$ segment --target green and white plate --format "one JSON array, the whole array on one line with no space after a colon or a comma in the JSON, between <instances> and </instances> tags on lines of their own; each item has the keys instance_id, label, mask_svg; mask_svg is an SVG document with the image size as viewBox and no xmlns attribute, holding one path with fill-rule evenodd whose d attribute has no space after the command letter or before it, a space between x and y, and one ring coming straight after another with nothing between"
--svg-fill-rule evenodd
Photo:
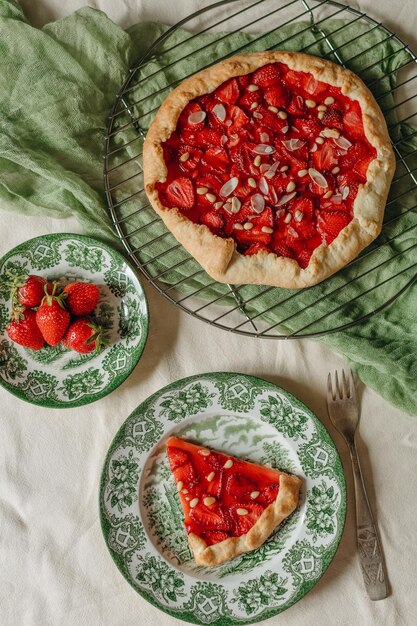
<instances>
[{"instance_id":1,"label":"green and white plate","mask_svg":"<svg viewBox=\"0 0 417 626\"><path fill-rule=\"evenodd\" d=\"M343 531L346 507L346 492L343 470L336 448L326 429L310 410L291 394L269 382L246 375L230 373L210 373L180 380L160 390L136 408L118 432L109 450L101 477L100 500L101 523L107 545L116 564L129 583L150 603L177 618L202 625L213 624L220 626L252 623L279 613L301 599L319 579L333 558ZM294 473L302 478L303 484L299 507L259 549L215 568L198 567L191 558L178 497L164 449L165 440L173 434L234 455Z\"/></svg>"},{"instance_id":2,"label":"green and white plate","mask_svg":"<svg viewBox=\"0 0 417 626\"><path fill-rule=\"evenodd\" d=\"M96 283L100 288L101 296L94 314L95 319L106 328L110 344L99 353L81 354L66 349L60 344L53 347L47 346L39 351L29 350L10 341L4 331L9 318L9 289L0 287L0 384L18 397L34 404L54 408L74 407L87 404L103 397L120 385L134 369L144 349L148 331L148 310L144 291L134 271L121 255L106 245L89 237L73 234L49 234L26 241L9 252L0 260L0 275L9 270L14 273L31 273L66 282L78 280Z\"/></svg>"}]
</instances>

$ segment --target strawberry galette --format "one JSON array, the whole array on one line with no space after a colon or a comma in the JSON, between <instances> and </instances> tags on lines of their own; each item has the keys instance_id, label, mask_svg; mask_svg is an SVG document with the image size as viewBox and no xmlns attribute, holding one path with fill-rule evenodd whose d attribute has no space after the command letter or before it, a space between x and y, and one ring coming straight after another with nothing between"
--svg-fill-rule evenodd
<instances>
[{"instance_id":1,"label":"strawberry galette","mask_svg":"<svg viewBox=\"0 0 417 626\"><path fill-rule=\"evenodd\" d=\"M323 59L293 52L265 52L233 57L200 72L180 84L162 104L148 132L144 147L144 168L146 192L154 208L174 235L212 277L221 282L263 284L294 288L313 285L342 268L379 234L395 162L384 118L373 96L358 77L348 70Z\"/></svg>"},{"instance_id":2,"label":"strawberry galette","mask_svg":"<svg viewBox=\"0 0 417 626\"><path fill-rule=\"evenodd\" d=\"M184 514L184 522L189 541L196 563L200 565L211 566L217 565L233 558L242 553L250 551L262 545L276 527L293 512L297 505L301 481L297 477L241 460L225 454L172 437L167 442L167 453L171 469L175 479Z\"/></svg>"}]
</instances>

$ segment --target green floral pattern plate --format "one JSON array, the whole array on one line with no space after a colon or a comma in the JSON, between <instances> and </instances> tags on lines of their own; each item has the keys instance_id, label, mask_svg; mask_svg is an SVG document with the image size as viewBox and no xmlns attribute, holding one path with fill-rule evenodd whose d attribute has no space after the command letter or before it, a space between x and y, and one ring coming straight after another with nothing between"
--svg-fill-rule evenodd
<instances>
[{"instance_id":1,"label":"green floral pattern plate","mask_svg":"<svg viewBox=\"0 0 417 626\"><path fill-rule=\"evenodd\" d=\"M0 261L0 275L8 270L15 273L32 273L63 281L80 280L96 283L100 288L100 301L94 313L96 320L105 327L110 345L99 353L81 354L66 349L60 344L53 347L47 346L39 351L29 350L10 341L5 331L9 315L9 289L0 287L0 384L15 395L34 404L52 408L76 407L98 400L112 391L124 381L136 365L142 353L146 342L148 329L148 309L144 292L135 272L119 253L102 243L88 237L72 234L48 234L25 242L8 252Z\"/></svg>"},{"instance_id":2,"label":"green floral pattern plate","mask_svg":"<svg viewBox=\"0 0 417 626\"><path fill-rule=\"evenodd\" d=\"M144 402L130 415L117 434L109 450L102 473L100 493L101 524L107 545L116 564L129 583L149 602L173 616L197 624L222 626L253 623L281 612L302 598L320 578L336 552L343 530L346 507L346 492L343 470L336 448L326 429L307 407L292 395L267 381L241 374L225 373L209 373L180 380L160 390ZM191 558L174 481L165 454L164 443L172 433L218 450L294 473L304 479L299 507L259 549L215 568L198 567Z\"/></svg>"}]
</instances>

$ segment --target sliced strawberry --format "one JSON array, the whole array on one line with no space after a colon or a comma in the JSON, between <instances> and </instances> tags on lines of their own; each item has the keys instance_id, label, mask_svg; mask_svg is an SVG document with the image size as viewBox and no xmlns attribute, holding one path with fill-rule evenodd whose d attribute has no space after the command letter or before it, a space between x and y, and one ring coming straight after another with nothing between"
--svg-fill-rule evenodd
<instances>
[{"instance_id":1,"label":"sliced strawberry","mask_svg":"<svg viewBox=\"0 0 417 626\"><path fill-rule=\"evenodd\" d=\"M200 219L201 223L205 225L210 229L213 234L218 234L222 229L224 224L224 220L222 216L218 212L214 211L209 211L201 215Z\"/></svg>"},{"instance_id":2,"label":"sliced strawberry","mask_svg":"<svg viewBox=\"0 0 417 626\"><path fill-rule=\"evenodd\" d=\"M329 107L324 113L321 121L324 126L338 129L343 130L343 116L342 112L339 108L335 107Z\"/></svg>"},{"instance_id":3,"label":"sliced strawberry","mask_svg":"<svg viewBox=\"0 0 417 626\"><path fill-rule=\"evenodd\" d=\"M172 471L185 464L189 461L189 457L188 453L174 446L170 446L168 449L168 457L170 465Z\"/></svg>"},{"instance_id":4,"label":"sliced strawberry","mask_svg":"<svg viewBox=\"0 0 417 626\"><path fill-rule=\"evenodd\" d=\"M293 221L292 226L296 231L298 233L299 239L310 239L316 235L316 228L314 224L311 220L307 219L303 219L299 222Z\"/></svg>"},{"instance_id":5,"label":"sliced strawberry","mask_svg":"<svg viewBox=\"0 0 417 626\"><path fill-rule=\"evenodd\" d=\"M363 161L367 158L368 162L374 158L375 149L372 153L370 149L364 142L358 141L349 148L346 155L342 156L340 159L340 164L344 170L348 170L352 169L356 165L358 161Z\"/></svg>"},{"instance_id":6,"label":"sliced strawberry","mask_svg":"<svg viewBox=\"0 0 417 626\"><path fill-rule=\"evenodd\" d=\"M185 171L192 171L196 169L200 161L203 152L199 149L191 146L181 146L178 151L178 162L180 167ZM185 161L181 159L185 155L189 157Z\"/></svg>"},{"instance_id":7,"label":"sliced strawberry","mask_svg":"<svg viewBox=\"0 0 417 626\"><path fill-rule=\"evenodd\" d=\"M184 130L183 135L185 143L193 146L205 148L211 146L211 145L220 146L223 134L221 131L214 129L205 129L197 131L193 130Z\"/></svg>"},{"instance_id":8,"label":"sliced strawberry","mask_svg":"<svg viewBox=\"0 0 417 626\"><path fill-rule=\"evenodd\" d=\"M171 182L166 189L165 194L169 203L175 207L186 209L190 209L194 206L195 200L194 188L190 179L185 177L179 177Z\"/></svg>"},{"instance_id":9,"label":"sliced strawberry","mask_svg":"<svg viewBox=\"0 0 417 626\"><path fill-rule=\"evenodd\" d=\"M367 171L370 163L373 159L374 157L375 156L371 155L370 156L366 158L355 163L355 164L353 168L353 172L356 173L361 180L361 182L366 182L367 176Z\"/></svg>"},{"instance_id":10,"label":"sliced strawberry","mask_svg":"<svg viewBox=\"0 0 417 626\"><path fill-rule=\"evenodd\" d=\"M261 251L270 252L270 250L268 246L264 244L260 243L257 243L250 245L248 249L243 253L248 256L256 254Z\"/></svg>"},{"instance_id":11,"label":"sliced strawberry","mask_svg":"<svg viewBox=\"0 0 417 626\"><path fill-rule=\"evenodd\" d=\"M173 470L174 477L177 483L182 482L184 486L190 487L198 482L198 478L194 467L191 462L188 462Z\"/></svg>"},{"instance_id":12,"label":"sliced strawberry","mask_svg":"<svg viewBox=\"0 0 417 626\"><path fill-rule=\"evenodd\" d=\"M301 81L302 75L300 72L292 70L288 70L285 75L285 82L291 86L292 87L300 87L301 85Z\"/></svg>"},{"instance_id":13,"label":"sliced strawberry","mask_svg":"<svg viewBox=\"0 0 417 626\"><path fill-rule=\"evenodd\" d=\"M351 220L351 218L347 213L331 210L333 211L321 211L319 220L318 221L318 227L320 232L325 235L327 244L334 240L343 228L347 226Z\"/></svg>"},{"instance_id":14,"label":"sliced strawberry","mask_svg":"<svg viewBox=\"0 0 417 626\"><path fill-rule=\"evenodd\" d=\"M301 133L296 137L305 137L309 139L313 139L318 136L322 128L316 119L308 118L296 118L293 122L293 126Z\"/></svg>"},{"instance_id":15,"label":"sliced strawberry","mask_svg":"<svg viewBox=\"0 0 417 626\"><path fill-rule=\"evenodd\" d=\"M245 91L238 103L240 107L242 107L251 111L251 107L253 103L257 102L258 103L262 101L262 95L260 95L258 91L252 92L254 91Z\"/></svg>"},{"instance_id":16,"label":"sliced strawberry","mask_svg":"<svg viewBox=\"0 0 417 626\"><path fill-rule=\"evenodd\" d=\"M276 239L271 242L271 247L274 253L278 255L279 256L287 257L288 258L294 258L294 253L292 249L281 239Z\"/></svg>"},{"instance_id":17,"label":"sliced strawberry","mask_svg":"<svg viewBox=\"0 0 417 626\"><path fill-rule=\"evenodd\" d=\"M233 105L228 108L228 119L232 121L232 124L228 128L229 134L237 132L248 123L249 119L243 110L239 106Z\"/></svg>"},{"instance_id":18,"label":"sliced strawberry","mask_svg":"<svg viewBox=\"0 0 417 626\"><path fill-rule=\"evenodd\" d=\"M215 92L215 95L217 99L226 104L234 104L239 98L240 92L238 83L236 78L231 78L218 87Z\"/></svg>"},{"instance_id":19,"label":"sliced strawberry","mask_svg":"<svg viewBox=\"0 0 417 626\"><path fill-rule=\"evenodd\" d=\"M202 159L202 165L207 166L211 169L215 171L225 172L228 171L230 162L227 153L223 148L219 147L211 147L204 152Z\"/></svg>"},{"instance_id":20,"label":"sliced strawberry","mask_svg":"<svg viewBox=\"0 0 417 626\"><path fill-rule=\"evenodd\" d=\"M337 154L336 149L334 145L327 141L318 148L313 154L314 167L320 172L325 172L331 170L337 163Z\"/></svg>"},{"instance_id":21,"label":"sliced strawberry","mask_svg":"<svg viewBox=\"0 0 417 626\"><path fill-rule=\"evenodd\" d=\"M227 533L223 531L211 530L201 533L201 538L206 541L207 545L212 545L228 539L230 535Z\"/></svg>"},{"instance_id":22,"label":"sliced strawberry","mask_svg":"<svg viewBox=\"0 0 417 626\"><path fill-rule=\"evenodd\" d=\"M275 485L270 485L264 488L259 496L258 495L257 501L266 505L268 505L275 501L278 495L279 487L278 483Z\"/></svg>"},{"instance_id":23,"label":"sliced strawberry","mask_svg":"<svg viewBox=\"0 0 417 626\"><path fill-rule=\"evenodd\" d=\"M251 76L246 74L247 75L242 75L238 77L237 78L238 84L240 88L245 89L251 82Z\"/></svg>"},{"instance_id":24,"label":"sliced strawberry","mask_svg":"<svg viewBox=\"0 0 417 626\"><path fill-rule=\"evenodd\" d=\"M304 90L310 97L314 97L316 98L323 94L326 91L328 86L324 83L315 79L312 74L301 72L301 86Z\"/></svg>"},{"instance_id":25,"label":"sliced strawberry","mask_svg":"<svg viewBox=\"0 0 417 626\"><path fill-rule=\"evenodd\" d=\"M348 189L348 193L345 199L347 199L353 202L357 194L359 186L359 182L353 173L354 172L347 172L349 173L338 175L337 180L340 192L343 194L343 190L347 187Z\"/></svg>"},{"instance_id":26,"label":"sliced strawberry","mask_svg":"<svg viewBox=\"0 0 417 626\"><path fill-rule=\"evenodd\" d=\"M303 219L311 219L313 215L314 207L314 203L312 198L307 197L303 197L296 200L291 206L291 212L293 216L298 211L302 213Z\"/></svg>"},{"instance_id":27,"label":"sliced strawberry","mask_svg":"<svg viewBox=\"0 0 417 626\"><path fill-rule=\"evenodd\" d=\"M280 81L281 75L280 69L277 64L269 64L265 65L254 72L252 80L254 84L264 88L275 84Z\"/></svg>"},{"instance_id":28,"label":"sliced strawberry","mask_svg":"<svg viewBox=\"0 0 417 626\"><path fill-rule=\"evenodd\" d=\"M254 525L264 511L264 507L260 504L250 503L245 501L239 504L231 506L230 512L237 526L236 537L247 533ZM241 513L246 512L245 515Z\"/></svg>"},{"instance_id":29,"label":"sliced strawberry","mask_svg":"<svg viewBox=\"0 0 417 626\"><path fill-rule=\"evenodd\" d=\"M197 178L196 183L196 188L207 187L211 191L217 194L222 186L223 185L223 181L220 175L215 174L211 173L205 173ZM198 196L199 201L204 196Z\"/></svg>"},{"instance_id":30,"label":"sliced strawberry","mask_svg":"<svg viewBox=\"0 0 417 626\"><path fill-rule=\"evenodd\" d=\"M199 503L195 508L191 508L189 515L192 520L198 524L204 527L209 529L224 530L228 530L228 525L225 521L223 517L220 513L218 509L216 510L201 503Z\"/></svg>"},{"instance_id":31,"label":"sliced strawberry","mask_svg":"<svg viewBox=\"0 0 417 626\"><path fill-rule=\"evenodd\" d=\"M288 126L287 120L282 120L277 114L270 111L264 106L259 106L256 110L257 113L263 117L257 119L261 124L271 129L277 133L281 133L283 127Z\"/></svg>"},{"instance_id":32,"label":"sliced strawberry","mask_svg":"<svg viewBox=\"0 0 417 626\"><path fill-rule=\"evenodd\" d=\"M287 112L292 115L301 115L306 112L306 108L305 103L302 97L298 94L293 94L290 102L287 108Z\"/></svg>"},{"instance_id":33,"label":"sliced strawberry","mask_svg":"<svg viewBox=\"0 0 417 626\"><path fill-rule=\"evenodd\" d=\"M291 96L290 92L284 87L282 83L278 82L272 86L265 89L264 96L266 101L269 105L284 109L288 104L290 100Z\"/></svg>"},{"instance_id":34,"label":"sliced strawberry","mask_svg":"<svg viewBox=\"0 0 417 626\"><path fill-rule=\"evenodd\" d=\"M229 494L231 496L238 501L243 500L251 500L251 493L252 493L258 490L258 486L256 482L252 480L248 477L243 474L237 472L229 477L226 484L226 490Z\"/></svg>"},{"instance_id":35,"label":"sliced strawberry","mask_svg":"<svg viewBox=\"0 0 417 626\"><path fill-rule=\"evenodd\" d=\"M204 128L204 120L198 123L191 123L189 118L191 114L199 112L203 110L201 106L197 102L193 101L194 102L189 102L183 110L179 118L178 123L179 128L184 129L200 130Z\"/></svg>"},{"instance_id":36,"label":"sliced strawberry","mask_svg":"<svg viewBox=\"0 0 417 626\"><path fill-rule=\"evenodd\" d=\"M343 119L343 123L344 127L351 136L357 138L362 138L364 133L363 125L362 114L360 106L358 102L354 101L351 104L348 110L345 114Z\"/></svg>"}]
</instances>

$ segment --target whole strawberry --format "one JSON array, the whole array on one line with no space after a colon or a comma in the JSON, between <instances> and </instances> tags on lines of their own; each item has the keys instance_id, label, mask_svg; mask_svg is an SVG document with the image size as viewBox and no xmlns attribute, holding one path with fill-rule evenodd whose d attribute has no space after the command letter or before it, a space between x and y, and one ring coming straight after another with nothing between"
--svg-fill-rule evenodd
<instances>
[{"instance_id":1,"label":"whole strawberry","mask_svg":"<svg viewBox=\"0 0 417 626\"><path fill-rule=\"evenodd\" d=\"M34 350L40 350L44 345L44 339L36 323L36 312L29 309L25 309L20 314L17 320L9 322L9 323L6 327L6 331L10 339L14 342L18 344Z\"/></svg>"},{"instance_id":2,"label":"whole strawberry","mask_svg":"<svg viewBox=\"0 0 417 626\"><path fill-rule=\"evenodd\" d=\"M60 342L65 334L70 322L70 314L66 308L64 302L65 294L55 295L59 283L53 282L52 294L48 294L45 287L45 295L39 308L36 313L36 322L45 340L49 345L53 346Z\"/></svg>"},{"instance_id":3,"label":"whole strawberry","mask_svg":"<svg viewBox=\"0 0 417 626\"><path fill-rule=\"evenodd\" d=\"M99 352L105 343L102 327L94 323L87 317L82 317L73 322L68 329L63 340L63 344L68 348L76 351L80 353L89 353L93 351Z\"/></svg>"},{"instance_id":4,"label":"whole strawberry","mask_svg":"<svg viewBox=\"0 0 417 626\"><path fill-rule=\"evenodd\" d=\"M100 298L100 292L98 287L94 284L83 282L74 282L65 286L64 291L67 295L66 303L71 313L78 316L87 315L93 312Z\"/></svg>"},{"instance_id":5,"label":"whole strawberry","mask_svg":"<svg viewBox=\"0 0 417 626\"><path fill-rule=\"evenodd\" d=\"M31 308L39 306L45 294L44 287L48 284L48 293L50 293L52 289L51 284L43 277L35 275L29 275L23 285L19 285L17 291L17 298L20 304L26 307Z\"/></svg>"}]
</instances>

